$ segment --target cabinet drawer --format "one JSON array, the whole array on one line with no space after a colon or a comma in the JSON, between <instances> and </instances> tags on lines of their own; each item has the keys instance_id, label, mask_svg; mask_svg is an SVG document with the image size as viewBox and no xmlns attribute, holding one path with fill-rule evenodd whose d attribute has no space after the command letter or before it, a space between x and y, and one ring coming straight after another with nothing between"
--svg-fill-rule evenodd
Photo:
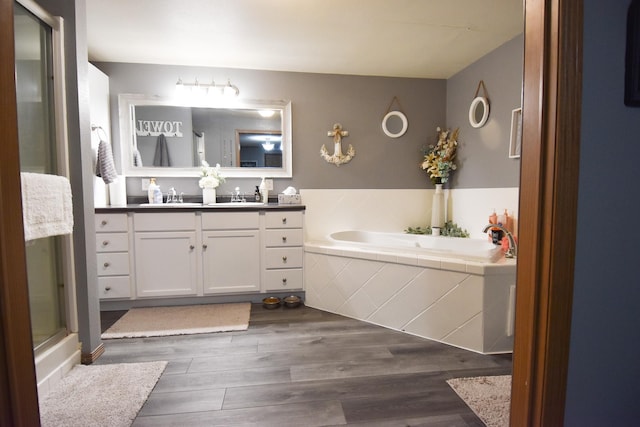
<instances>
[{"instance_id":1,"label":"cabinet drawer","mask_svg":"<svg viewBox=\"0 0 640 427\"><path fill-rule=\"evenodd\" d=\"M168 212L164 213L134 213L134 227L135 231L182 231L195 230L196 226L196 215L192 212Z\"/></svg>"},{"instance_id":2,"label":"cabinet drawer","mask_svg":"<svg viewBox=\"0 0 640 427\"><path fill-rule=\"evenodd\" d=\"M129 275L129 253L97 253L97 262L98 276Z\"/></svg>"},{"instance_id":3,"label":"cabinet drawer","mask_svg":"<svg viewBox=\"0 0 640 427\"><path fill-rule=\"evenodd\" d=\"M116 276L112 277L98 277L99 297L101 299L124 298L130 298L131 294L130 284L130 280L129 276Z\"/></svg>"},{"instance_id":4,"label":"cabinet drawer","mask_svg":"<svg viewBox=\"0 0 640 427\"><path fill-rule=\"evenodd\" d=\"M96 232L126 232L128 228L127 225L127 216L126 212L121 214L95 214L95 224Z\"/></svg>"},{"instance_id":5,"label":"cabinet drawer","mask_svg":"<svg viewBox=\"0 0 640 427\"><path fill-rule=\"evenodd\" d=\"M128 252L128 233L96 233L96 250L98 253L103 252Z\"/></svg>"},{"instance_id":6,"label":"cabinet drawer","mask_svg":"<svg viewBox=\"0 0 640 427\"><path fill-rule=\"evenodd\" d=\"M265 245L268 247L278 247L299 246L303 246L303 233L302 229L270 229L265 231Z\"/></svg>"},{"instance_id":7,"label":"cabinet drawer","mask_svg":"<svg viewBox=\"0 0 640 427\"><path fill-rule=\"evenodd\" d=\"M220 212L216 213L212 212L202 212L202 230L235 229L259 229L259 212Z\"/></svg>"},{"instance_id":8,"label":"cabinet drawer","mask_svg":"<svg viewBox=\"0 0 640 427\"><path fill-rule=\"evenodd\" d=\"M266 228L302 228L303 224L303 213L300 211L280 211L276 212L265 212L265 220Z\"/></svg>"},{"instance_id":9,"label":"cabinet drawer","mask_svg":"<svg viewBox=\"0 0 640 427\"><path fill-rule=\"evenodd\" d=\"M275 269L265 271L265 285L264 289L268 291L281 291L291 289L303 289L303 273L302 269Z\"/></svg>"},{"instance_id":10,"label":"cabinet drawer","mask_svg":"<svg viewBox=\"0 0 640 427\"><path fill-rule=\"evenodd\" d=\"M301 268L303 261L303 250L299 247L295 247L293 248L269 248L265 250L266 269L291 268Z\"/></svg>"}]
</instances>

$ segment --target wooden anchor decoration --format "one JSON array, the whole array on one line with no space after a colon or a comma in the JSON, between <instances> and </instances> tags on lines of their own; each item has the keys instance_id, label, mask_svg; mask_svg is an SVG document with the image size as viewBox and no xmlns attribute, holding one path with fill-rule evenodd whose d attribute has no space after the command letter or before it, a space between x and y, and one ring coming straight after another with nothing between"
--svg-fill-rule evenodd
<instances>
[{"instance_id":1,"label":"wooden anchor decoration","mask_svg":"<svg viewBox=\"0 0 640 427\"><path fill-rule=\"evenodd\" d=\"M342 146L341 144L342 138L348 136L349 132L342 129L342 125L339 123L335 123L332 131L328 131L328 137L333 137L334 143L334 154L330 156L324 143L319 154L329 163L335 164L338 168L341 164L345 164L351 161L351 160L355 155L355 151L351 144L349 144L349 148L346 155L342 153Z\"/></svg>"}]
</instances>

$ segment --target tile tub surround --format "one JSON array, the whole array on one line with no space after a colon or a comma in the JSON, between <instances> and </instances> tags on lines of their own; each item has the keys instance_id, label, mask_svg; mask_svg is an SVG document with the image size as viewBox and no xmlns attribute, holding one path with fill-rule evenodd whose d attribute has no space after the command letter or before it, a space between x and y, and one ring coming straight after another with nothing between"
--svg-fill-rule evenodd
<instances>
[{"instance_id":1,"label":"tile tub surround","mask_svg":"<svg viewBox=\"0 0 640 427\"><path fill-rule=\"evenodd\" d=\"M391 251L387 249L347 247L323 241L305 243L305 265L306 305L316 308L484 354L512 352L513 343L513 319L516 261L503 259L496 263L481 263L423 255L413 252Z\"/></svg>"},{"instance_id":2,"label":"tile tub surround","mask_svg":"<svg viewBox=\"0 0 640 427\"><path fill-rule=\"evenodd\" d=\"M306 206L305 223L305 241L322 240L332 232L355 229L388 232L402 232L409 226L429 226L431 215L431 202L434 189L300 189L302 203ZM472 238L483 238L482 228L488 223L488 217L495 209L498 214L506 208L514 218L518 219L519 188L496 188L444 189L447 205L447 218L470 232Z\"/></svg>"}]
</instances>

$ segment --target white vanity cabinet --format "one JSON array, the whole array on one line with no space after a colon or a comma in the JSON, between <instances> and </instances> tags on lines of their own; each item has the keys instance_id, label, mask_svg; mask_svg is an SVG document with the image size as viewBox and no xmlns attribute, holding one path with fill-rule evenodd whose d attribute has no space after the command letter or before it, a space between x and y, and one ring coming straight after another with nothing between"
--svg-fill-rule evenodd
<instances>
[{"instance_id":1,"label":"white vanity cabinet","mask_svg":"<svg viewBox=\"0 0 640 427\"><path fill-rule=\"evenodd\" d=\"M276 211L272 212L266 211L265 216L265 225L263 253L264 265L264 291L279 291L299 289L303 289L303 211Z\"/></svg>"},{"instance_id":2,"label":"white vanity cabinet","mask_svg":"<svg viewBox=\"0 0 640 427\"><path fill-rule=\"evenodd\" d=\"M112 214L99 214L95 216L98 289L100 299L116 299L129 298L131 294L130 263L128 225L127 213L114 213Z\"/></svg>"},{"instance_id":3,"label":"white vanity cabinet","mask_svg":"<svg viewBox=\"0 0 640 427\"><path fill-rule=\"evenodd\" d=\"M202 246L203 290L204 294L213 294L247 292L255 292L260 291L260 213L256 211L250 212L203 212L201 217L202 225Z\"/></svg>"},{"instance_id":4,"label":"white vanity cabinet","mask_svg":"<svg viewBox=\"0 0 640 427\"><path fill-rule=\"evenodd\" d=\"M195 296L199 294L198 254L199 236L196 232L196 212L170 212L166 213L134 213L135 249L136 295L139 298L177 296Z\"/></svg>"}]
</instances>

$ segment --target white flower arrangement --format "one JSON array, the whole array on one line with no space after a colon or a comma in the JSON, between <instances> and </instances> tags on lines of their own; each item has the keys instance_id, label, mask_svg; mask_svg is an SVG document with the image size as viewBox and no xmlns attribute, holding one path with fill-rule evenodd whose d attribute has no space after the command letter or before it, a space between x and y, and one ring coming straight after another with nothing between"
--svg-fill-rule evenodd
<instances>
[{"instance_id":1,"label":"white flower arrangement","mask_svg":"<svg viewBox=\"0 0 640 427\"><path fill-rule=\"evenodd\" d=\"M212 189L217 188L221 183L225 182L225 178L222 175L220 171L221 166L217 163L215 167L211 167L207 162L203 160L201 169L202 175L201 179L199 181L199 187L203 189L207 188Z\"/></svg>"}]
</instances>

